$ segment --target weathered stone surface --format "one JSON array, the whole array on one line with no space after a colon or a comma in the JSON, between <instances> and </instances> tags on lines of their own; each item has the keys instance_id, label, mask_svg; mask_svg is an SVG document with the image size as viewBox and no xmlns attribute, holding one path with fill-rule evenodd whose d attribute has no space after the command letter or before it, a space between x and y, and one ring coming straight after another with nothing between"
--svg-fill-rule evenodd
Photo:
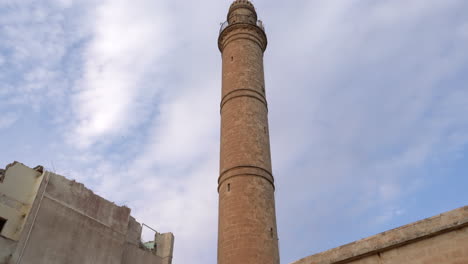
<instances>
[{"instance_id":1,"label":"weathered stone surface","mask_svg":"<svg viewBox=\"0 0 468 264\"><path fill-rule=\"evenodd\" d=\"M409 264L464 264L468 263L468 205L461 208L413 223L330 250L304 258L291 264L342 264L346 263L359 264L398 264L402 263Z\"/></svg>"},{"instance_id":2,"label":"weathered stone surface","mask_svg":"<svg viewBox=\"0 0 468 264\"><path fill-rule=\"evenodd\" d=\"M151 251L142 250L137 246L133 244L129 243L126 243L125 246L121 264L137 264L141 263L148 264L165 264L167 263L163 263L163 259L159 257L154 255Z\"/></svg>"},{"instance_id":3,"label":"weathered stone surface","mask_svg":"<svg viewBox=\"0 0 468 264\"><path fill-rule=\"evenodd\" d=\"M90 263L120 263L123 246L125 239L125 234L112 229L104 224L60 203L59 201L53 200L46 196L42 202L41 209L38 214L27 245L23 254L21 263L67 263L71 264Z\"/></svg>"},{"instance_id":4,"label":"weathered stone surface","mask_svg":"<svg viewBox=\"0 0 468 264\"><path fill-rule=\"evenodd\" d=\"M7 238L0 236L0 264L7 264L11 257L16 247L17 243L17 242Z\"/></svg>"},{"instance_id":5,"label":"weathered stone surface","mask_svg":"<svg viewBox=\"0 0 468 264\"><path fill-rule=\"evenodd\" d=\"M6 220L6 224L1 231L1 235L12 240L17 241L22 231L26 219L29 214L38 189L43 178L42 173L34 170L18 162L14 162L8 165L7 165L4 174L4 180L0 182L0 217Z\"/></svg>"},{"instance_id":6,"label":"weathered stone surface","mask_svg":"<svg viewBox=\"0 0 468 264\"><path fill-rule=\"evenodd\" d=\"M46 193L49 198L60 201L75 210L98 221L120 233L126 233L130 214L130 209L124 206L117 206L113 203L95 194L81 183L75 181L71 181L60 175L53 174L47 186Z\"/></svg>"},{"instance_id":7,"label":"weathered stone surface","mask_svg":"<svg viewBox=\"0 0 468 264\"><path fill-rule=\"evenodd\" d=\"M171 264L173 256L174 236L172 233L167 233L159 234L161 233L156 233L154 238L155 244L155 251L157 256L161 258L162 262L162 264Z\"/></svg>"},{"instance_id":8,"label":"weathered stone surface","mask_svg":"<svg viewBox=\"0 0 468 264\"><path fill-rule=\"evenodd\" d=\"M19 238L14 244L0 237L0 260L12 254L10 261L1 263L65 264L71 264L93 263L100 264L132 263L151 264L171 264L151 251L140 248L141 225L130 215L130 209L124 206L118 206L95 194L80 183L66 179L65 177L44 171L43 179L38 187L31 209ZM10 166L6 173L19 172L16 174L7 176L26 177L23 170L14 170L16 165L25 170L35 171L21 164ZM168 246L172 250L173 243Z\"/></svg>"},{"instance_id":9,"label":"weathered stone surface","mask_svg":"<svg viewBox=\"0 0 468 264\"><path fill-rule=\"evenodd\" d=\"M128 224L127 234L126 238L126 242L130 243L134 245L139 246L141 242L140 239L141 234L142 232L142 228L141 224L136 221L134 217L130 216Z\"/></svg>"},{"instance_id":10,"label":"weathered stone surface","mask_svg":"<svg viewBox=\"0 0 468 264\"><path fill-rule=\"evenodd\" d=\"M271 163L267 113L268 109L265 93L263 62L263 53L267 44L266 36L262 28L257 25L257 15L253 6L248 0L237 0L231 6L228 16L229 25L221 32L218 43L222 56L221 141L220 175L218 180L219 206L218 264L279 264L278 240L276 225L274 194L274 182Z\"/></svg>"}]
</instances>

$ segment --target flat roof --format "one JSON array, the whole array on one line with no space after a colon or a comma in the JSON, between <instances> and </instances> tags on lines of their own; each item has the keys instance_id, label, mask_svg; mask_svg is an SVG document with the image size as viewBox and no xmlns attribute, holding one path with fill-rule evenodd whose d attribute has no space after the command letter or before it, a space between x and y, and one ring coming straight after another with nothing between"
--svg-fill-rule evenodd
<instances>
[{"instance_id":1,"label":"flat roof","mask_svg":"<svg viewBox=\"0 0 468 264\"><path fill-rule=\"evenodd\" d=\"M351 261L359 259L398 247L455 230L468 226L468 205L460 208L447 212L422 220L403 226L372 236L332 249L306 257L290 264L325 264L340 263L343 261Z\"/></svg>"}]
</instances>

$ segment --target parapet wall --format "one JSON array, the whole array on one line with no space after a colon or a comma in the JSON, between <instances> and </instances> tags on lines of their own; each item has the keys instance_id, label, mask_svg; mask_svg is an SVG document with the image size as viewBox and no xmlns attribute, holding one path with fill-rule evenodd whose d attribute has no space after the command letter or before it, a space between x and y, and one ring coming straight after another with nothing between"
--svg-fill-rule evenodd
<instances>
[{"instance_id":1,"label":"parapet wall","mask_svg":"<svg viewBox=\"0 0 468 264\"><path fill-rule=\"evenodd\" d=\"M28 228L22 233L21 240L12 260L21 263L46 263L50 264L61 263L77 264L86 263L120 263L124 244L126 239L127 227L130 214L130 208L118 206L96 195L81 184L74 181L69 181L65 177L51 173L47 173L36 198L36 203L32 211L32 217L28 218Z\"/></svg>"},{"instance_id":2,"label":"parapet wall","mask_svg":"<svg viewBox=\"0 0 468 264\"><path fill-rule=\"evenodd\" d=\"M411 264L441 263L448 264L463 264L468 263L468 205L461 208L432 217L373 236L330 250L307 257L291 264L402 264L400 263Z\"/></svg>"}]
</instances>

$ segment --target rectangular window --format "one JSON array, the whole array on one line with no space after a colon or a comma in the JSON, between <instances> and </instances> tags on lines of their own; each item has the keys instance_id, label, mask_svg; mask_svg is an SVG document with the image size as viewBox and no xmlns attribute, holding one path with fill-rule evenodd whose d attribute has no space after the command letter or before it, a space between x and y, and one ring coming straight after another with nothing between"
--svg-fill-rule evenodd
<instances>
[{"instance_id":1,"label":"rectangular window","mask_svg":"<svg viewBox=\"0 0 468 264\"><path fill-rule=\"evenodd\" d=\"M6 219L0 217L0 235L1 233L2 232L5 225L7 221Z\"/></svg>"}]
</instances>

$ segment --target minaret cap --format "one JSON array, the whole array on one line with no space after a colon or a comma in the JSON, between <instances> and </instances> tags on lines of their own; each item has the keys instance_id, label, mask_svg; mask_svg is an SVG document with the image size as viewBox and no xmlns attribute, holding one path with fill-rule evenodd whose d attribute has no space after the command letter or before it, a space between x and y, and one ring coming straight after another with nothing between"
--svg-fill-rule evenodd
<instances>
[{"instance_id":1,"label":"minaret cap","mask_svg":"<svg viewBox=\"0 0 468 264\"><path fill-rule=\"evenodd\" d=\"M233 32L242 33L241 31L237 31L234 29L245 28L250 29L248 34L256 39L264 52L267 45L267 40L266 35L264 31L263 23L258 19L256 11L254 5L248 0L235 0L231 5L227 17L227 21L221 24L220 34L218 38L218 46L221 52L223 51L227 39L232 40L232 38L226 38L226 36Z\"/></svg>"},{"instance_id":2,"label":"minaret cap","mask_svg":"<svg viewBox=\"0 0 468 264\"><path fill-rule=\"evenodd\" d=\"M256 11L254 5L248 0L235 0L231 5L229 9L228 16L235 10L239 8L245 8L251 10L256 16Z\"/></svg>"}]
</instances>

